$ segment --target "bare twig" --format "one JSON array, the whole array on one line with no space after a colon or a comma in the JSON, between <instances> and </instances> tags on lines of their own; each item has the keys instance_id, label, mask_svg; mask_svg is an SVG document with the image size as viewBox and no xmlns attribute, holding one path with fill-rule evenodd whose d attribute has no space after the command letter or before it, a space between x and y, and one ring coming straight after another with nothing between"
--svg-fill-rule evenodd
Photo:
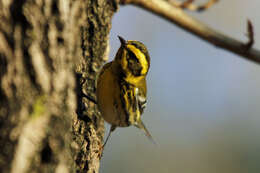
<instances>
[{"instance_id":1,"label":"bare twig","mask_svg":"<svg viewBox=\"0 0 260 173\"><path fill-rule=\"evenodd\" d=\"M254 29L251 21L248 19L247 24L247 35L249 40L248 41L245 46L246 46L247 49L249 49L253 46L254 42Z\"/></svg>"},{"instance_id":2,"label":"bare twig","mask_svg":"<svg viewBox=\"0 0 260 173\"><path fill-rule=\"evenodd\" d=\"M260 64L260 51L254 48L248 49L243 42L239 41L213 29L199 21L188 15L181 9L173 6L172 4L163 0L120 0L121 4L132 4L140 7L159 16L177 25L187 31L212 44L216 46L227 50L259 64Z\"/></svg>"},{"instance_id":3,"label":"bare twig","mask_svg":"<svg viewBox=\"0 0 260 173\"><path fill-rule=\"evenodd\" d=\"M214 4L217 2L219 1L217 0L208 0L205 4L201 5L197 5L193 4L194 0L187 0L183 2L181 2L173 0L169 0L169 3L176 7L184 9L187 9L191 11L196 11L201 12L209 8Z\"/></svg>"},{"instance_id":4,"label":"bare twig","mask_svg":"<svg viewBox=\"0 0 260 173\"><path fill-rule=\"evenodd\" d=\"M194 0L187 0L182 3L180 5L181 8L187 8L192 4ZM170 2L174 2L176 1L170 0Z\"/></svg>"}]
</instances>

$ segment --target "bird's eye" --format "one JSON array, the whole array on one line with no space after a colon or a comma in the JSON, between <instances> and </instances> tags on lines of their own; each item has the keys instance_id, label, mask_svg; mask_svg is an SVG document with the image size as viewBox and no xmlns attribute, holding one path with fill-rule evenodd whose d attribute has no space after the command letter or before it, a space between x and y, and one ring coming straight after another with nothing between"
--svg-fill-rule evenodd
<instances>
[{"instance_id":1,"label":"bird's eye","mask_svg":"<svg viewBox=\"0 0 260 173\"><path fill-rule=\"evenodd\" d=\"M133 61L138 63L138 60L136 56L132 51L128 51L129 55L129 58Z\"/></svg>"},{"instance_id":2,"label":"bird's eye","mask_svg":"<svg viewBox=\"0 0 260 173\"><path fill-rule=\"evenodd\" d=\"M128 70L135 76L139 76L141 73L142 67L140 63L138 58L136 56L132 51L128 50L128 53L126 58L127 58L128 65L126 66L128 66Z\"/></svg>"}]
</instances>

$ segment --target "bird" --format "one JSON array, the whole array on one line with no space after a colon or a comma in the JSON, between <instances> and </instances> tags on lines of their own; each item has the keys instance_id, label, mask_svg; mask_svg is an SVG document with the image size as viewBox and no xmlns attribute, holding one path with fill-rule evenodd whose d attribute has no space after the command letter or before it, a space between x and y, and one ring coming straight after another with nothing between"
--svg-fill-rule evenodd
<instances>
[{"instance_id":1,"label":"bird","mask_svg":"<svg viewBox=\"0 0 260 173\"><path fill-rule=\"evenodd\" d=\"M107 142L112 132L118 127L123 127L134 126L144 131L146 136L153 142L154 141L151 135L141 119L141 115L142 115L146 106L147 99L146 98L147 94L147 90L146 77L150 67L150 57L147 49L145 45L139 41L133 40L126 40L120 36L118 36L121 44L120 48L119 48L113 61L105 64L102 68L98 76L96 94L98 107L104 120L111 125L109 133L102 147L103 149Z\"/></svg>"}]
</instances>

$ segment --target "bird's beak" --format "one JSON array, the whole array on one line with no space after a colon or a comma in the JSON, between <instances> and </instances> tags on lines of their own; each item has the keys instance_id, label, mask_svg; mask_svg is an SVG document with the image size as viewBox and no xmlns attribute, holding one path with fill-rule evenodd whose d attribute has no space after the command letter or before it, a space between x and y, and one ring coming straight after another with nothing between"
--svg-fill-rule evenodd
<instances>
[{"instance_id":1,"label":"bird's beak","mask_svg":"<svg viewBox=\"0 0 260 173\"><path fill-rule=\"evenodd\" d=\"M122 46L125 46L126 44L126 43L125 39L120 36L118 36L118 37L120 41Z\"/></svg>"}]
</instances>

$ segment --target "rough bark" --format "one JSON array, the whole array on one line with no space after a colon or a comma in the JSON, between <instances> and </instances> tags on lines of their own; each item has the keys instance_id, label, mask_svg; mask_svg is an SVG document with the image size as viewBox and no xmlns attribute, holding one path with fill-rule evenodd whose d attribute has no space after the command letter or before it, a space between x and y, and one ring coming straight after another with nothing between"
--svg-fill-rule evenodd
<instances>
[{"instance_id":1,"label":"rough bark","mask_svg":"<svg viewBox=\"0 0 260 173\"><path fill-rule=\"evenodd\" d=\"M1 0L0 5L0 149L0 172L12 172L16 173L31 172L98 172L99 166L98 150L102 143L104 132L103 120L99 117L97 106L83 95L95 98L95 81L97 72L108 55L108 37L111 25L111 18L117 7L116 3L112 0L58 0L26 0L15 1Z\"/></svg>"}]
</instances>

